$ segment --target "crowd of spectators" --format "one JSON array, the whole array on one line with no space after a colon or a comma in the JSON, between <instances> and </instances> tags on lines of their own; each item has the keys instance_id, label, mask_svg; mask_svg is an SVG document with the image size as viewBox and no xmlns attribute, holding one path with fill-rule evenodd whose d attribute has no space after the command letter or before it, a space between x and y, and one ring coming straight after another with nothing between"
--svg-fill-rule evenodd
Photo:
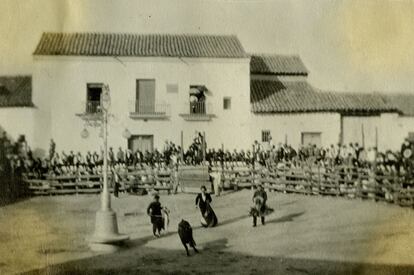
<instances>
[{"instance_id":1,"label":"crowd of spectators","mask_svg":"<svg viewBox=\"0 0 414 275\"><path fill-rule=\"evenodd\" d=\"M287 144L281 144L273 145L269 143L260 143L256 140L249 150L229 150L208 148L203 135L197 134L189 148L185 150L170 141L166 141L163 149L143 152L120 148L115 150L111 146L108 151L108 165L113 169L133 167L137 168L152 167L162 168L173 167L180 165L198 165L204 162L210 166L259 166L272 168L282 164L293 167L307 165L318 165L324 167L346 166L368 168L389 173L405 174L413 171L414 157L414 144L405 139L399 152L393 152L389 150L384 152L379 152L374 147L366 149L356 143L331 145L327 148L322 148L311 144L295 149ZM10 169L16 173L30 173L40 175L50 174L55 175L80 174L100 174L102 170L104 152L89 151L85 154L72 151L57 151L55 142L51 139L48 155L44 158L35 157L23 136L13 143L4 132L0 142L0 159L5 160L0 164L0 169Z\"/></svg>"}]
</instances>

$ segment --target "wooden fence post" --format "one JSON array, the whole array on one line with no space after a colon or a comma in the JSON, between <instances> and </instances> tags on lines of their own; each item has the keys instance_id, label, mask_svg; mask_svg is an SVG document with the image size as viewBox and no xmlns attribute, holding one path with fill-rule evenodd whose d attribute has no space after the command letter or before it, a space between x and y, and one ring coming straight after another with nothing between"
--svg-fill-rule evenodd
<instances>
[{"instance_id":1,"label":"wooden fence post","mask_svg":"<svg viewBox=\"0 0 414 275\"><path fill-rule=\"evenodd\" d=\"M203 165L205 165L206 157L206 143L205 136L205 132L203 132L202 148L203 160Z\"/></svg>"},{"instance_id":2,"label":"wooden fence post","mask_svg":"<svg viewBox=\"0 0 414 275\"><path fill-rule=\"evenodd\" d=\"M336 194L337 197L340 196L340 191L337 190L340 190L340 181L339 181L341 177L340 172L341 171L336 168L332 168L335 170L333 170L333 174L335 177L335 181L334 186L335 184L335 190L337 191Z\"/></svg>"},{"instance_id":3,"label":"wooden fence post","mask_svg":"<svg viewBox=\"0 0 414 275\"><path fill-rule=\"evenodd\" d=\"M361 128L362 142L362 147L365 148L365 137L364 130L364 126L365 125L361 124Z\"/></svg>"},{"instance_id":4,"label":"wooden fence post","mask_svg":"<svg viewBox=\"0 0 414 275\"><path fill-rule=\"evenodd\" d=\"M321 174L320 169L320 165L318 162L318 182L317 191L317 195L319 195L320 188L321 184Z\"/></svg>"},{"instance_id":5,"label":"wooden fence post","mask_svg":"<svg viewBox=\"0 0 414 275\"><path fill-rule=\"evenodd\" d=\"M355 186L355 190L354 194L355 198L357 198L361 196L360 192L361 192L362 176L363 172L362 168L360 171L359 168L357 168L357 185Z\"/></svg>"},{"instance_id":6,"label":"wooden fence post","mask_svg":"<svg viewBox=\"0 0 414 275\"><path fill-rule=\"evenodd\" d=\"M81 180L81 176L78 172L78 175L75 180L75 194L78 195L78 182L82 181Z\"/></svg>"},{"instance_id":7,"label":"wooden fence post","mask_svg":"<svg viewBox=\"0 0 414 275\"><path fill-rule=\"evenodd\" d=\"M181 150L180 152L181 160L184 164L184 151L183 140L184 136L183 135L183 131L181 131Z\"/></svg>"}]
</instances>

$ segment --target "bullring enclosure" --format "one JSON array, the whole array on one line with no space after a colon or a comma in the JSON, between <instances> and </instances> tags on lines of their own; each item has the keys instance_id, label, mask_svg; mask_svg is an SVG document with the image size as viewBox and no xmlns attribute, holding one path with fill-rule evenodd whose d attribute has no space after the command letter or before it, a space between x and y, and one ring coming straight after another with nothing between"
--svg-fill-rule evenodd
<instances>
[{"instance_id":1,"label":"bullring enclosure","mask_svg":"<svg viewBox=\"0 0 414 275\"><path fill-rule=\"evenodd\" d=\"M204 274L265 275L361 274L376 275L414 275L414 46L414 1L242 0L0 0L0 215L0 274L54 275L109 274L200 275Z\"/></svg>"},{"instance_id":2,"label":"bullring enclosure","mask_svg":"<svg viewBox=\"0 0 414 275\"><path fill-rule=\"evenodd\" d=\"M213 205L220 224L214 228L201 228L199 214L194 207L194 196L190 194L161 195L161 203L171 210L169 231L157 239L152 236L150 223L145 210L152 197L121 194L119 198L113 200L113 208L117 212L120 231L130 235L130 239L119 252L108 254L93 253L89 250L86 239L93 232L95 211L99 205L99 195L75 195L34 197L0 209L2 218L0 256L0 274L24 273L29 274L316 274L413 274L414 270L414 234L412 229L414 225L414 210L391 204L362 200L269 192L269 206L276 210L269 216L266 225L253 228L251 219L248 215L252 193L247 189L236 192L227 192L218 197L213 196ZM178 223L184 217L194 227L194 236L201 254L186 257L176 232Z\"/></svg>"}]
</instances>

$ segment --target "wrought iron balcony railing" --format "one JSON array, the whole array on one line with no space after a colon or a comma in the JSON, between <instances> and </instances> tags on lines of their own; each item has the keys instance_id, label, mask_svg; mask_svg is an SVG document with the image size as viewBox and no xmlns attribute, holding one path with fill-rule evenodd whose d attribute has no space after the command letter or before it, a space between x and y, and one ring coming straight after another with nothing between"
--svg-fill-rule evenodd
<instances>
[{"instance_id":1,"label":"wrought iron balcony railing","mask_svg":"<svg viewBox=\"0 0 414 275\"><path fill-rule=\"evenodd\" d=\"M170 112L170 104L160 103L145 103L138 101L131 101L130 104L130 117L136 119L160 119L168 117Z\"/></svg>"},{"instance_id":2,"label":"wrought iron balcony railing","mask_svg":"<svg viewBox=\"0 0 414 275\"><path fill-rule=\"evenodd\" d=\"M102 118L102 113L101 102L99 101L95 101L89 100L85 102L82 102L80 106L79 111L75 114L85 120L98 120Z\"/></svg>"},{"instance_id":3,"label":"wrought iron balcony railing","mask_svg":"<svg viewBox=\"0 0 414 275\"><path fill-rule=\"evenodd\" d=\"M187 107L188 113L179 114L186 120L193 121L204 121L211 120L212 117L214 117L213 109L211 104L204 101L200 101L202 102L191 102L187 103Z\"/></svg>"},{"instance_id":4,"label":"wrought iron balcony railing","mask_svg":"<svg viewBox=\"0 0 414 275\"><path fill-rule=\"evenodd\" d=\"M102 111L101 106L101 102L99 101L86 101L85 106L85 113L88 114L92 114L101 113Z\"/></svg>"}]
</instances>

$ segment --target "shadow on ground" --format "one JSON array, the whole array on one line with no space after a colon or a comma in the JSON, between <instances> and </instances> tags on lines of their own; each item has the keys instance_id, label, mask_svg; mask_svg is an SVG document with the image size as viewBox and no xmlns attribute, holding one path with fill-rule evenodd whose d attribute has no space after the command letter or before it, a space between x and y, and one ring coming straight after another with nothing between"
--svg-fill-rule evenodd
<instances>
[{"instance_id":1,"label":"shadow on ground","mask_svg":"<svg viewBox=\"0 0 414 275\"><path fill-rule=\"evenodd\" d=\"M29 275L46 274L69 274L73 275L82 274L197 274L381 274L414 274L414 266L372 265L372 264L317 260L295 258L273 257L261 257L228 251L227 239L219 239L201 244L200 254L192 254L189 258L185 254L184 249L177 250L157 249L144 246L153 237L146 237L141 239L133 240L126 245L121 251L112 254L98 255L90 258L74 261L24 273Z\"/></svg>"},{"instance_id":2,"label":"shadow on ground","mask_svg":"<svg viewBox=\"0 0 414 275\"><path fill-rule=\"evenodd\" d=\"M290 222L294 221L295 218L302 216L305 212L306 211L301 211L303 212L292 213L281 217L276 219L273 219L266 222L268 223L277 223Z\"/></svg>"}]
</instances>

